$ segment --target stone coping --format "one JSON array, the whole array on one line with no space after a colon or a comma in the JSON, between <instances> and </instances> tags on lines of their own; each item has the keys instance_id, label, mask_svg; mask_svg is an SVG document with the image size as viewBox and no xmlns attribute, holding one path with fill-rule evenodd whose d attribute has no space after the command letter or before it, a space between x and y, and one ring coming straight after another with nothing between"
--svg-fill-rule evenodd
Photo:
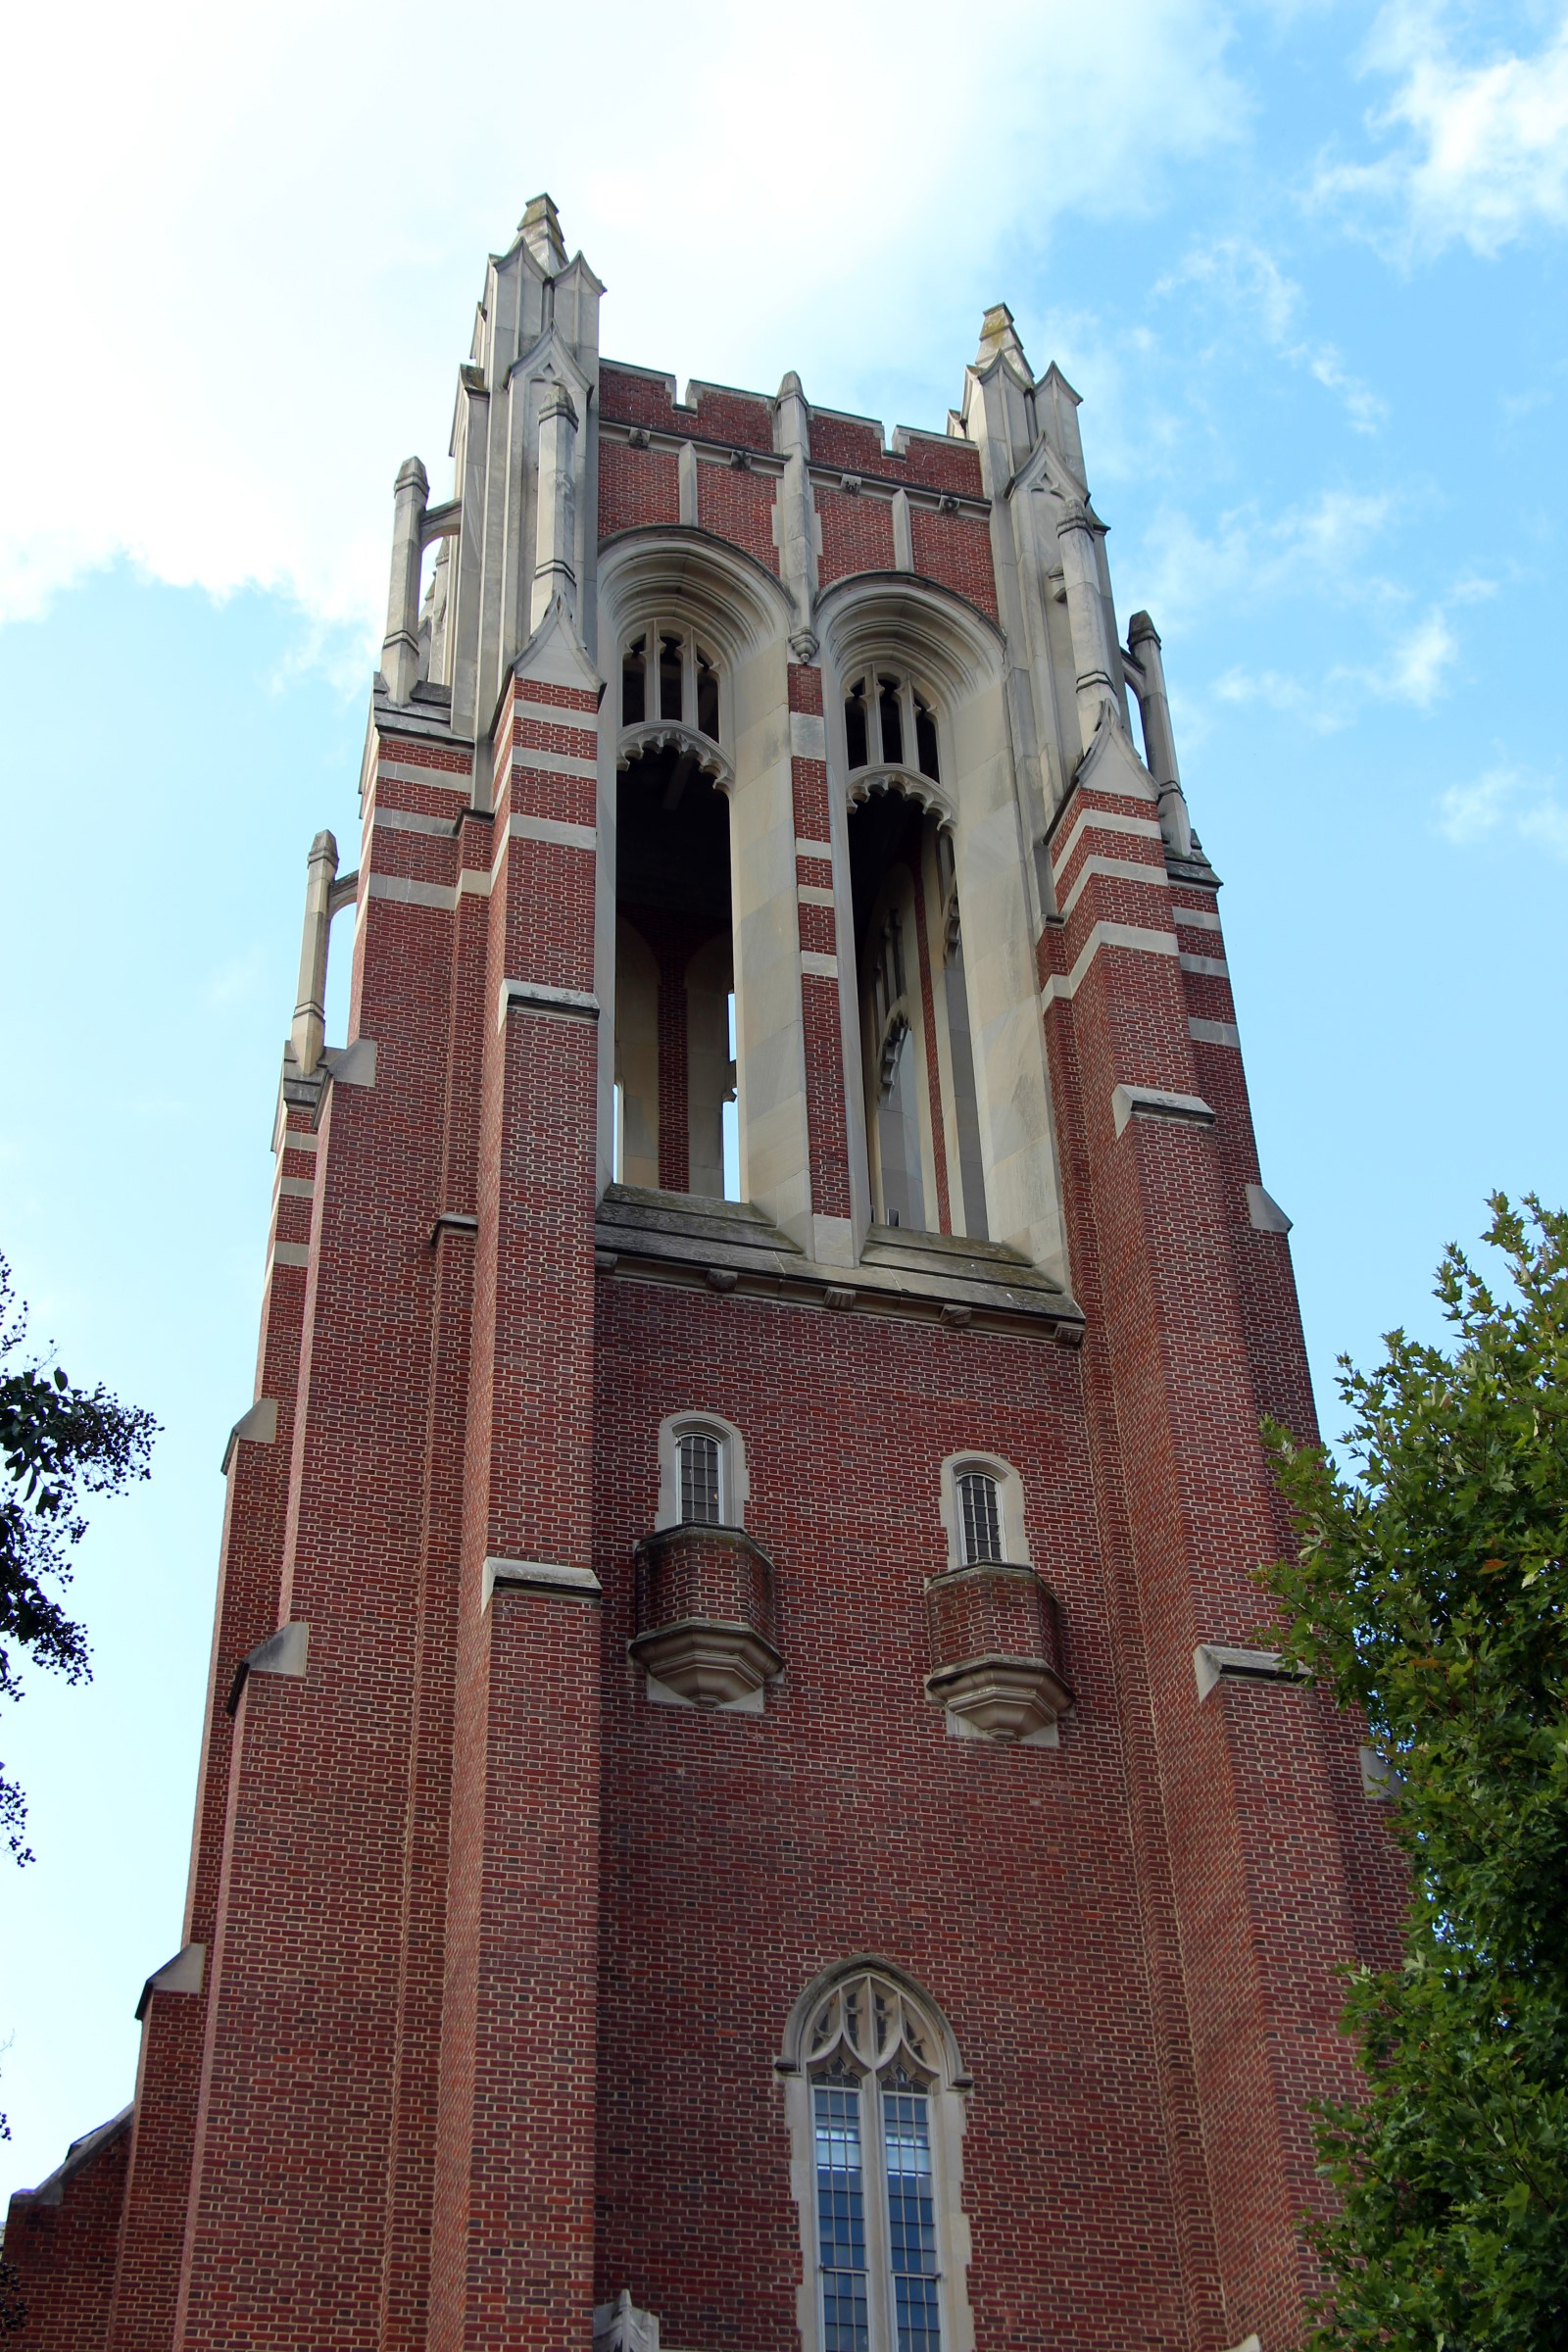
<instances>
[{"instance_id":1,"label":"stone coping","mask_svg":"<svg viewBox=\"0 0 1568 2352\"><path fill-rule=\"evenodd\" d=\"M602 1272L680 1283L707 1284L722 1292L868 1311L941 1323L945 1309L962 1309L965 1328L1030 1330L1074 1346L1082 1337L1083 1314L1070 1296L1019 1252L1003 1244L872 1225L857 1267L819 1264L753 1203L611 1185L599 1205L594 1239Z\"/></svg>"}]
</instances>

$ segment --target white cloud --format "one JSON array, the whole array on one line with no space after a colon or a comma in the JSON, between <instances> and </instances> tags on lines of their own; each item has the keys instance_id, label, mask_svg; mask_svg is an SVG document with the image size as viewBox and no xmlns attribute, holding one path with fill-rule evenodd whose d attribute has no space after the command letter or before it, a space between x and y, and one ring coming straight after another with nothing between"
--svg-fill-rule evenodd
<instances>
[{"instance_id":1,"label":"white cloud","mask_svg":"<svg viewBox=\"0 0 1568 2352\"><path fill-rule=\"evenodd\" d=\"M1419 709L1427 709L1445 688L1447 672L1456 659L1459 645L1441 608L1436 608L1391 649L1391 658L1384 669L1369 674L1369 690L1384 699L1408 703Z\"/></svg>"},{"instance_id":2,"label":"white cloud","mask_svg":"<svg viewBox=\"0 0 1568 2352\"><path fill-rule=\"evenodd\" d=\"M1294 367L1304 368L1317 382L1340 398L1354 430L1374 433L1389 415L1387 403L1346 368L1336 345L1301 337L1294 330L1302 305L1302 291L1261 245L1244 236L1231 236L1191 248L1179 268L1156 282L1154 296L1167 296L1192 285L1201 286L1232 310L1251 320L1266 343Z\"/></svg>"},{"instance_id":3,"label":"white cloud","mask_svg":"<svg viewBox=\"0 0 1568 2352\"><path fill-rule=\"evenodd\" d=\"M1456 846L1470 846L1484 839L1501 837L1544 850L1568 861L1568 807L1560 797L1555 779L1504 762L1496 764L1472 781L1448 786L1438 801L1438 829Z\"/></svg>"},{"instance_id":4,"label":"white cloud","mask_svg":"<svg viewBox=\"0 0 1568 2352\"><path fill-rule=\"evenodd\" d=\"M1220 702L1238 706L1262 704L1316 733L1331 734L1349 726L1368 703L1395 703L1426 710L1446 691L1448 676L1460 649L1442 607L1434 607L1418 623L1391 637L1381 662L1334 664L1319 680L1310 682L1271 668L1255 672L1237 665L1218 678L1213 691Z\"/></svg>"},{"instance_id":5,"label":"white cloud","mask_svg":"<svg viewBox=\"0 0 1568 2352\"><path fill-rule=\"evenodd\" d=\"M1270 519L1250 504L1225 513L1206 534L1180 509L1163 508L1155 516L1131 566L1136 602L1147 602L1152 612L1170 615L1173 626L1191 625L1205 606L1246 601L1252 604L1308 588L1334 598L1386 601L1395 593L1365 568L1366 554L1393 521L1397 503L1391 493L1330 490Z\"/></svg>"},{"instance_id":6,"label":"white cloud","mask_svg":"<svg viewBox=\"0 0 1568 2352\"><path fill-rule=\"evenodd\" d=\"M1379 17L1363 60L1365 70L1399 76L1393 99L1367 119L1371 133L1396 142L1371 163L1322 163L1314 182L1317 199L1344 208L1361 230L1406 260L1460 242L1486 257L1536 228L1568 227L1568 15L1533 56L1504 50L1478 64L1457 59L1440 9L1398 0Z\"/></svg>"},{"instance_id":7,"label":"white cloud","mask_svg":"<svg viewBox=\"0 0 1568 2352\"><path fill-rule=\"evenodd\" d=\"M802 0L784 40L766 13L738 5L709 13L699 36L672 38L630 0L610 0L581 24L592 73L561 50L558 14L530 0L466 0L440 17L438 63L428 8L405 0L240 0L223 9L172 0L129 11L90 0L84 9L24 11L7 49L12 106L0 168L8 220L7 362L0 391L7 489L0 531L0 619L39 612L57 587L90 567L126 557L157 579L226 593L250 582L293 596L318 628L379 634L393 477L403 457L420 449L435 480L486 251L506 243L528 196L549 186L568 233L607 282L605 348L648 364L771 389L792 365L818 401L853 406L848 353L868 385L896 374L931 406L905 420L937 423L957 390L1004 242L1037 237L1062 213L1134 216L1156 200L1169 166L1239 137L1247 105L1225 63L1230 21L1221 0L999 0L977 41L940 0ZM868 129L866 78L823 61L874 57L877 122L912 126L893 144Z\"/></svg>"}]
</instances>

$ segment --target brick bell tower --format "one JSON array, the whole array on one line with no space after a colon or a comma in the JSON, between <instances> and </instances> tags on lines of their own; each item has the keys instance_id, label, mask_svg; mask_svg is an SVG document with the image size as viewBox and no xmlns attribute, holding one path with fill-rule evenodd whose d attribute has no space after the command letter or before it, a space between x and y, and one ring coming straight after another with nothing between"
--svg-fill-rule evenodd
<instances>
[{"instance_id":1,"label":"brick bell tower","mask_svg":"<svg viewBox=\"0 0 1568 2352\"><path fill-rule=\"evenodd\" d=\"M811 405L793 373L772 398L599 360L599 282L539 197L486 281L456 402L453 495L434 505L417 460L397 476L389 623L365 754L358 872L322 833L310 850L299 1002L284 1057L256 1398L232 1434L211 1689L182 1949L146 1984L135 2104L13 2205L6 2249L30 2307L23 2344L125 2352L1098 2352L1298 2346L1310 2276L1297 2222L1318 2196L1304 2099L1345 2085L1336 1969L1394 1952L1400 1879L1348 1724L1260 1645L1253 1569L1288 1541L1257 1438L1259 1412L1314 1427L1283 1216L1259 1182L1212 871L1187 818L1154 625L1136 613L1122 643L1070 385L1031 371L1005 307L991 310L945 431L900 430ZM350 1041L323 1039L328 929L354 909Z\"/></svg>"}]
</instances>

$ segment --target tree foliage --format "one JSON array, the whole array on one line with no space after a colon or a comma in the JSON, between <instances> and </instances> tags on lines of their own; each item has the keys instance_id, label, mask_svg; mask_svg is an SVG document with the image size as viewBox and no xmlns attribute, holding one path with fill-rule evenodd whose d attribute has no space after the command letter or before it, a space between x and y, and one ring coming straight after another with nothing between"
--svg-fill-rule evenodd
<instances>
[{"instance_id":1,"label":"tree foliage","mask_svg":"<svg viewBox=\"0 0 1568 2352\"><path fill-rule=\"evenodd\" d=\"M70 1552L85 1532L84 1495L120 1493L131 1480L145 1478L157 1423L148 1411L123 1405L100 1384L90 1391L74 1386L64 1370L38 1361L13 1362L25 1345L25 1314L17 1304L8 1265L0 1256L0 1700L22 1696L21 1666L28 1660L77 1683L90 1677L85 1630L69 1616L52 1590L70 1585ZM0 1765L0 1831L19 1862L32 1858L24 1842L25 1795Z\"/></svg>"},{"instance_id":2,"label":"tree foliage","mask_svg":"<svg viewBox=\"0 0 1568 2352\"><path fill-rule=\"evenodd\" d=\"M1374 1744L1398 1777L1390 1823L1411 1865L1412 1899L1400 1971L1351 1977L1344 2025L1358 2039L1366 2088L1357 2103L1318 2109L1319 2163L1340 2195L1337 2218L1313 2230L1329 2282L1318 2314L1317 2352L1558 2352L1568 2341L1568 1218L1527 1196L1523 1214L1497 1195L1486 1239L1502 1256L1510 1284L1495 1291L1455 1248L1446 1253L1435 1290L1453 1332L1447 1351L1391 1333L1382 1364L1362 1375L1342 1358L1341 1394L1351 1413L1351 1477L1273 1424L1264 1432L1301 1541L1298 1559L1265 1572L1292 1618L1290 1653L1366 1717Z\"/></svg>"}]
</instances>

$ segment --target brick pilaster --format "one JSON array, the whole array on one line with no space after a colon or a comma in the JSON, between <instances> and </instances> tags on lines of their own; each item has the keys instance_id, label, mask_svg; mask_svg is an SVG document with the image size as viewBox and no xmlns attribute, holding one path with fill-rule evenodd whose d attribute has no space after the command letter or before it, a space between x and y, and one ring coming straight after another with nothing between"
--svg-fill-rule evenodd
<instances>
[{"instance_id":1,"label":"brick pilaster","mask_svg":"<svg viewBox=\"0 0 1568 2352\"><path fill-rule=\"evenodd\" d=\"M429 2340L433 2352L553 2350L584 2336L592 2292L600 1631L591 1558L594 1301L593 1233L597 1059L593 940L596 692L585 659L557 635L552 664L521 665L498 723L495 886L491 895L476 1187L478 1226L466 1459L447 1959Z\"/></svg>"},{"instance_id":2,"label":"brick pilaster","mask_svg":"<svg viewBox=\"0 0 1568 2352\"><path fill-rule=\"evenodd\" d=\"M453 827L468 797L455 760L431 763L425 783L417 746L384 747L370 798L351 1026L374 1053L373 1084L333 1080L320 1114L279 1618L310 1629L305 1674L251 1674L238 1701L196 2139L195 2180L175 2342L182 2347L313 2345L317 2352L368 2352L376 2337L385 2270L411 1751L416 1720L433 1296L432 1214L439 1198L458 849ZM382 812L425 821L381 825Z\"/></svg>"},{"instance_id":3,"label":"brick pilaster","mask_svg":"<svg viewBox=\"0 0 1568 2352\"><path fill-rule=\"evenodd\" d=\"M1109 1564L1123 1591L1117 1672L1127 1736L1153 1768L1143 1780L1144 1897L1160 1999L1164 2094L1181 2185L1189 2308L1198 2346L1218 2346L1258 2328L1265 2341L1295 2340L1308 2279L1293 2222L1319 2194L1303 2099L1334 2044L1335 1964L1354 1954L1334 1750L1344 1744L1324 1718L1325 1700L1290 1686L1223 1684L1200 1704L1193 1661L1198 1642L1253 1643L1265 1607L1250 1573L1278 1544L1278 1510L1256 1434L1258 1409L1237 1255L1235 1168L1250 1144L1219 1134L1220 1109L1200 1093L1187 982L1179 940L1164 854L1152 808L1104 762L1069 798L1053 834L1054 874L1064 923L1042 942L1049 1043L1068 1178L1074 1283L1089 1319L1085 1352Z\"/></svg>"},{"instance_id":4,"label":"brick pilaster","mask_svg":"<svg viewBox=\"0 0 1568 2352\"><path fill-rule=\"evenodd\" d=\"M205 1947L201 1992L153 1989L147 1995L109 2342L110 2352L168 2352L178 2299L228 1792L233 1727L225 1704L239 1661L277 1627L306 1277L302 1258L309 1241L318 1145L305 1111L289 1110L278 1138L276 1184L257 1377L257 1400L275 1409L268 1438L240 1437L231 1442L213 1645L183 1940Z\"/></svg>"}]
</instances>

